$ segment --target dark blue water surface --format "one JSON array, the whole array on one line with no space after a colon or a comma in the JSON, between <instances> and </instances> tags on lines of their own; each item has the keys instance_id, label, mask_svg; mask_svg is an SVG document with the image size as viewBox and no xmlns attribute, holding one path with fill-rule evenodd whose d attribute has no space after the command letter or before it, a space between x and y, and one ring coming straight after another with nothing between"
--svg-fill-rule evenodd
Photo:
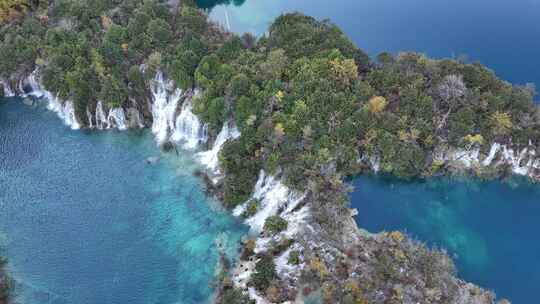
<instances>
[{"instance_id":1,"label":"dark blue water surface","mask_svg":"<svg viewBox=\"0 0 540 304\"><path fill-rule=\"evenodd\" d=\"M537 303L537 290L540 285L540 241L538 237L540 209L540 185L534 185L522 180L510 182L469 180L465 179L459 180L444 178L432 179L425 182L403 182L395 179L372 176L362 176L354 181L355 191L352 195L352 205L360 211L357 220L360 226L372 232L402 230L432 246L445 248L451 256L454 256L460 277L495 291L499 296L509 298L514 303L522 304Z\"/></svg>"},{"instance_id":2,"label":"dark blue water surface","mask_svg":"<svg viewBox=\"0 0 540 304\"><path fill-rule=\"evenodd\" d=\"M248 0L229 2L243 5L219 5L212 9L211 17L238 33L248 31L258 34L264 33L275 17L284 12L299 11L321 19L328 18L340 26L349 37L360 47L372 55L385 51L396 53L402 51L418 51L433 57L456 57L463 54L468 56L470 60L479 61L493 69L504 79L519 84L530 82L540 85L540 22L540 1L536 0L464 0L444 1L422 0L289 0ZM227 1L198 0L207 8L211 2L219 4Z\"/></svg>"},{"instance_id":3,"label":"dark blue water surface","mask_svg":"<svg viewBox=\"0 0 540 304\"><path fill-rule=\"evenodd\" d=\"M203 192L201 182L191 174L197 165L189 155L160 154L149 132L135 133L74 131L64 126L55 114L41 107L30 107L16 100L0 101L0 243L6 247L11 269L15 277L21 284L19 302L26 304L59 303L80 304L140 304L205 303L211 294L210 284L213 278L218 257L215 240L219 238L228 240L227 250L232 257L236 251L236 245L246 229L225 213L219 211ZM155 165L148 165L145 160L151 156L161 156L161 161Z\"/></svg>"}]
</instances>

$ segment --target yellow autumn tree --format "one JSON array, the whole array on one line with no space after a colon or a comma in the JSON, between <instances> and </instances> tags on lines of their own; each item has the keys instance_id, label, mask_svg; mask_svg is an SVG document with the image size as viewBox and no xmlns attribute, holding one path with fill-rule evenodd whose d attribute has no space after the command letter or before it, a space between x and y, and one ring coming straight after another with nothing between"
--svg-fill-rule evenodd
<instances>
[{"instance_id":1,"label":"yellow autumn tree","mask_svg":"<svg viewBox=\"0 0 540 304\"><path fill-rule=\"evenodd\" d=\"M278 123L275 125L274 132L275 136L278 141L278 142L282 140L285 135L285 129L282 123Z\"/></svg>"},{"instance_id":2,"label":"yellow autumn tree","mask_svg":"<svg viewBox=\"0 0 540 304\"><path fill-rule=\"evenodd\" d=\"M484 137L480 134L472 135L470 134L466 136L462 139L467 143L468 143L472 145L477 144L481 145L484 144Z\"/></svg>"},{"instance_id":3,"label":"yellow autumn tree","mask_svg":"<svg viewBox=\"0 0 540 304\"><path fill-rule=\"evenodd\" d=\"M377 114L382 112L386 108L387 102L385 98L381 96L373 96L368 102L367 106L369 111L373 114Z\"/></svg>"},{"instance_id":4,"label":"yellow autumn tree","mask_svg":"<svg viewBox=\"0 0 540 304\"><path fill-rule=\"evenodd\" d=\"M490 122L494 132L494 134L499 135L504 135L508 134L511 130L513 126L511 115L509 114L510 113L497 111L491 115L490 118Z\"/></svg>"},{"instance_id":5,"label":"yellow autumn tree","mask_svg":"<svg viewBox=\"0 0 540 304\"><path fill-rule=\"evenodd\" d=\"M337 58L330 61L331 70L335 79L340 83L345 84L343 85L348 86L352 84L354 80L358 77L358 68L354 60L350 59L343 59Z\"/></svg>"},{"instance_id":6,"label":"yellow autumn tree","mask_svg":"<svg viewBox=\"0 0 540 304\"><path fill-rule=\"evenodd\" d=\"M6 23L24 16L24 14L30 10L31 6L28 0L0 0L0 23Z\"/></svg>"}]
</instances>

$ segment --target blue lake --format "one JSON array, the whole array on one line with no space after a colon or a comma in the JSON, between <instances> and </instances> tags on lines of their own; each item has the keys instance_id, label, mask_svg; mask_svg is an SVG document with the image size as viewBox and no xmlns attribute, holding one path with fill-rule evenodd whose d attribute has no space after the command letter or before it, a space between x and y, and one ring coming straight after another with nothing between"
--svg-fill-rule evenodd
<instances>
[{"instance_id":1,"label":"blue lake","mask_svg":"<svg viewBox=\"0 0 540 304\"><path fill-rule=\"evenodd\" d=\"M362 176L354 181L355 190L352 196L352 206L360 211L357 220L360 226L372 232L401 230L429 245L445 248L455 260L459 276L496 292L498 296L508 298L514 303L535 303L537 289L540 284L540 242L538 238L540 206L540 185L532 184L520 179L506 182L463 179L437 178L422 182L405 182L394 179L374 176Z\"/></svg>"},{"instance_id":2,"label":"blue lake","mask_svg":"<svg viewBox=\"0 0 540 304\"><path fill-rule=\"evenodd\" d=\"M540 241L538 237L540 208L540 185L532 185L524 181L511 182L438 179L425 182L404 183L396 180L372 176L363 176L354 181L355 191L352 195L352 205L360 211L357 219L360 225L372 232L402 230L430 245L446 248L455 258L460 277L495 291L499 296L508 298L515 304L537 303L537 288L540 284ZM517 84L534 83L540 87L540 22L540 0L499 1L477 0L473 1L387 0L294 0L239 0L230 5L217 5L211 9L211 17L225 27L237 32L251 32L257 35L263 34L276 16L286 12L299 11L321 19L328 18L338 25L360 47L373 56L383 52L417 51L438 58L466 55L469 61L479 61L492 69L502 78ZM201 0L205 7L212 7L217 1Z\"/></svg>"},{"instance_id":3,"label":"blue lake","mask_svg":"<svg viewBox=\"0 0 540 304\"><path fill-rule=\"evenodd\" d=\"M16 100L0 101L0 244L5 247L13 275L20 284L18 302L25 304L61 303L70 304L139 304L206 303L212 292L211 284L219 257L215 239L227 239L227 254L232 257L236 254L238 241L247 229L226 213L218 209L216 204L203 193L201 181L191 173L198 167L189 154L161 154L149 132L96 132L74 131L63 125L56 115L42 107L28 106ZM147 164L146 158L161 155L160 163L153 165Z\"/></svg>"}]
</instances>

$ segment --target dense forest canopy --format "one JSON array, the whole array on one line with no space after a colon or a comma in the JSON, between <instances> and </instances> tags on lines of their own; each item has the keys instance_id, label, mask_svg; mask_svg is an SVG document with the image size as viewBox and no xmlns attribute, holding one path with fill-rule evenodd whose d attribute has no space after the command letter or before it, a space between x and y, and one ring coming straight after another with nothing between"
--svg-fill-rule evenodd
<instances>
[{"instance_id":1,"label":"dense forest canopy","mask_svg":"<svg viewBox=\"0 0 540 304\"><path fill-rule=\"evenodd\" d=\"M532 101L535 92L531 86L519 87L499 80L492 71L479 64L468 64L454 60L432 60L420 54L406 53L395 55L384 53L372 61L333 24L296 13L280 16L270 27L269 34L258 39L248 34L241 37L225 33L207 20L207 16L188 1L172 6L163 1L152 0L100 1L60 0L50 3L47 10L39 9L1 29L0 76L6 78L39 68L44 87L62 98L72 100L82 121L85 109L100 100L110 107L122 106L131 97L141 99L146 95L148 82L158 70L164 71L181 89L202 88L204 93L195 103L195 111L216 132L231 116L243 133L241 139L228 143L222 154L222 164L227 174L225 202L231 207L245 200L250 193L255 175L261 167L275 174L279 169L294 187L304 188L304 178L331 176L335 173L354 174L358 169L358 159L363 156L380 158L381 170L404 177L419 176L434 167L430 159L435 148L444 145L463 147L474 145L485 147L496 141L517 145L538 144L540 113Z\"/></svg>"},{"instance_id":2,"label":"dense forest canopy","mask_svg":"<svg viewBox=\"0 0 540 304\"><path fill-rule=\"evenodd\" d=\"M225 185L225 203L231 207L245 200L251 191L257 173L261 167L272 173L281 172L295 188L305 188L305 177L340 180L339 176L359 172L358 159L362 157L380 158L382 171L405 177L422 175L436 167L431 156L436 147L443 145L459 147L481 146L485 149L494 141L517 145L538 144L540 112L533 102L534 90L531 86L514 86L497 78L493 72L479 64L468 64L451 59L435 60L416 53L381 54L373 61L348 39L338 27L328 21L320 21L297 13L280 16L270 27L269 34L258 39L248 34L241 36L229 34L207 21L207 16L187 0L172 7L163 1L152 0L100 1L60 0L51 3L46 11L38 10L1 28L0 77L7 78L39 68L44 87L62 98L72 100L82 122L85 109L100 100L110 107L119 107L131 98L140 99L147 95L148 81L161 69L182 89L201 88L204 93L195 103L195 111L216 133L231 116L244 135L239 140L228 143L221 156L222 165L227 174Z\"/></svg>"}]
</instances>

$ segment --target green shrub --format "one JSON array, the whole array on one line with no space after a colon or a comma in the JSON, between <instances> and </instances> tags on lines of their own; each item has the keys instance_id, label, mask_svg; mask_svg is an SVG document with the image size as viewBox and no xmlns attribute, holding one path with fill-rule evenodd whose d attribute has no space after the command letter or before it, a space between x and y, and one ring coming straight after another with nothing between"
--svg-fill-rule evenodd
<instances>
[{"instance_id":1,"label":"green shrub","mask_svg":"<svg viewBox=\"0 0 540 304\"><path fill-rule=\"evenodd\" d=\"M249 202L246 210L244 214L245 217L248 218L254 216L257 212L260 205L260 201L254 199Z\"/></svg>"},{"instance_id":2,"label":"green shrub","mask_svg":"<svg viewBox=\"0 0 540 304\"><path fill-rule=\"evenodd\" d=\"M235 288L229 288L224 291L223 295L219 301L218 300L218 304L253 304L256 302L254 301L249 299L249 297L242 292L242 290Z\"/></svg>"},{"instance_id":3,"label":"green shrub","mask_svg":"<svg viewBox=\"0 0 540 304\"><path fill-rule=\"evenodd\" d=\"M278 215L268 217L265 221L264 227L263 229L268 232L272 234L276 234L282 231L287 229L288 225L288 222L284 219Z\"/></svg>"},{"instance_id":4,"label":"green shrub","mask_svg":"<svg viewBox=\"0 0 540 304\"><path fill-rule=\"evenodd\" d=\"M255 267L255 272L251 276L250 282L257 290L261 291L265 291L269 287L271 282L276 276L276 266L271 256L266 255L261 258L257 263Z\"/></svg>"},{"instance_id":5,"label":"green shrub","mask_svg":"<svg viewBox=\"0 0 540 304\"><path fill-rule=\"evenodd\" d=\"M289 253L288 262L288 264L295 265L299 265L300 263L300 252L295 250Z\"/></svg>"}]
</instances>

